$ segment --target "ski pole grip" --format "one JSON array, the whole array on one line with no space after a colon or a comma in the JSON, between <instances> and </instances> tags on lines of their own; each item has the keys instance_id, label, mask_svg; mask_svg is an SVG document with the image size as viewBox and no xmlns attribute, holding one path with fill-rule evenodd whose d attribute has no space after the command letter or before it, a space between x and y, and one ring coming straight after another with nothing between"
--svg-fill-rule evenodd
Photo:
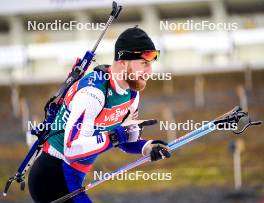
<instances>
[{"instance_id":1,"label":"ski pole grip","mask_svg":"<svg viewBox=\"0 0 264 203\"><path fill-rule=\"evenodd\" d=\"M114 17L115 18L117 18L120 13L122 9L122 6L118 5L117 4L115 1L113 1L112 6L112 11L110 15Z\"/></svg>"},{"instance_id":2,"label":"ski pole grip","mask_svg":"<svg viewBox=\"0 0 264 203\"><path fill-rule=\"evenodd\" d=\"M260 121L255 121L250 123L252 124L250 125L260 125L264 122Z\"/></svg>"},{"instance_id":3,"label":"ski pole grip","mask_svg":"<svg viewBox=\"0 0 264 203\"><path fill-rule=\"evenodd\" d=\"M139 124L141 128L145 126L148 126L157 124L157 120L155 119L149 119L151 120L147 120L143 122L140 124Z\"/></svg>"}]
</instances>

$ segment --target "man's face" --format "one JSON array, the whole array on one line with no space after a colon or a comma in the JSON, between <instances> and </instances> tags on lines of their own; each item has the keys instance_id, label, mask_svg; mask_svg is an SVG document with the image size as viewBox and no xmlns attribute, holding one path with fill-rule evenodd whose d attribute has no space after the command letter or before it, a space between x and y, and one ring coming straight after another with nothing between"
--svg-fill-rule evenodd
<instances>
[{"instance_id":1,"label":"man's face","mask_svg":"<svg viewBox=\"0 0 264 203\"><path fill-rule=\"evenodd\" d=\"M140 91L144 89L146 85L147 81L149 77L152 73L152 62L149 62L143 59L138 59L140 60L136 60L126 61L127 64L126 81L131 89L138 91Z\"/></svg>"}]
</instances>

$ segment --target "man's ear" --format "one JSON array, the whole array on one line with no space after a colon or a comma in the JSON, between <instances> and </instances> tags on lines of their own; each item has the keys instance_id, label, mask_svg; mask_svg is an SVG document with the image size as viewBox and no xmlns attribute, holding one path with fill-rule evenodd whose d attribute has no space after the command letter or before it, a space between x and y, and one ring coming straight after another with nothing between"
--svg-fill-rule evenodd
<instances>
[{"instance_id":1,"label":"man's ear","mask_svg":"<svg viewBox=\"0 0 264 203\"><path fill-rule=\"evenodd\" d=\"M127 69L129 62L128 60L120 60L118 61L119 65L123 68L121 69L127 71Z\"/></svg>"}]
</instances>

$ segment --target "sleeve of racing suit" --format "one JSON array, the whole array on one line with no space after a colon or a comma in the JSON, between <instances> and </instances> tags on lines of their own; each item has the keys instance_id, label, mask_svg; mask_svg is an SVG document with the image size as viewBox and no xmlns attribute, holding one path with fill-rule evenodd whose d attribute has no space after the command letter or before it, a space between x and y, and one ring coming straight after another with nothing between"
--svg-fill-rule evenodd
<instances>
[{"instance_id":1,"label":"sleeve of racing suit","mask_svg":"<svg viewBox=\"0 0 264 203\"><path fill-rule=\"evenodd\" d=\"M134 142L130 142L124 143L119 145L119 148L123 151L127 153L134 154L143 154L143 149L145 145L146 145L148 141L146 140L138 139L138 140ZM134 101L130 107L130 112L131 112L129 116L132 118L130 119L137 119L138 115L138 111L139 97L139 93L137 93L137 95Z\"/></svg>"},{"instance_id":2,"label":"sleeve of racing suit","mask_svg":"<svg viewBox=\"0 0 264 203\"><path fill-rule=\"evenodd\" d=\"M94 136L94 121L97 116L101 111L104 105L105 97L102 91L94 87L89 86L81 89L75 94L71 102L69 107L71 112L70 113L68 120L66 124L64 142L64 153L66 160L70 163L81 159L90 157L95 156L103 152L112 147L110 140L106 132Z\"/></svg>"}]
</instances>

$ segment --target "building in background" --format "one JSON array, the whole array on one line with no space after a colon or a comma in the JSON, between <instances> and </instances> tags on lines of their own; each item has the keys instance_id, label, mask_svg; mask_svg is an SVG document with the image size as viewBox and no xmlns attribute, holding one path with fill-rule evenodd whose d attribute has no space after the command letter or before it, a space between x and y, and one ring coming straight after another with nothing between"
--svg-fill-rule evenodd
<instances>
[{"instance_id":1,"label":"building in background","mask_svg":"<svg viewBox=\"0 0 264 203\"><path fill-rule=\"evenodd\" d=\"M164 0L143 1L120 0L119 3L124 5L124 10L117 22L112 25L98 50L96 58L99 63L110 63L113 59L113 46L117 37L124 29L138 24L152 36L161 50L161 60L155 67L154 71L171 72L175 74L190 74L209 72L240 71L247 67L254 69L264 68L264 59L262 53L264 53L264 2L260 0ZM77 57L82 57L86 50L91 48L100 33L100 23L104 23L109 14L111 1L99 1L44 0L40 1L26 0L10 0L1 3L0 14L0 85L6 85L12 83L21 84L59 82L63 80ZM78 23L90 23L94 26L87 27L94 30L80 30L76 28L70 31L61 29L53 30L47 30L40 26L41 30L34 30L28 25L31 23L44 24L57 22L69 24L72 20ZM201 29L197 27L190 27L203 24L215 23L226 24L222 29L205 26Z\"/></svg>"},{"instance_id":2,"label":"building in background","mask_svg":"<svg viewBox=\"0 0 264 203\"><path fill-rule=\"evenodd\" d=\"M150 81L141 99L139 109L141 119L153 118L175 124L190 121L194 123L211 119L238 105L249 111L254 120L264 120L264 56L264 0L115 0L125 8L119 17L108 30L96 53L96 61L91 65L111 63L114 55L114 44L119 34L129 27L138 25L149 33L161 51L160 60L154 64L154 72L173 73L172 81ZM59 86L65 79L77 57L82 57L87 50L91 49L99 36L102 23L106 23L111 7L112 0L7 0L1 2L0 11L0 141L0 175L0 187L3 188L5 180L15 171L15 167L21 161L27 150L26 141L30 145L34 138L30 136L28 123L41 122L43 118L43 108L48 99L57 91ZM241 158L244 193L239 197L235 194L229 194L233 185L233 171L232 155L228 151L228 145L235 137L225 132L218 136L209 137L185 147L178 151L172 159L142 169L148 171L159 169L173 173L173 180L166 185L147 182L129 185L124 182L115 183L115 189L122 188L122 192L115 194L111 183L102 193L100 188L96 195L101 202L114 202L120 197L118 201L143 202L192 202L229 202L233 201L255 202L264 196L263 157L263 138L264 126L248 130L246 136L240 137L246 144ZM109 153L105 158L98 161L97 169L111 171L116 164L120 166L129 162L123 153L114 151ZM161 130L157 124L154 128L145 128L146 135L151 139L155 136L170 141L190 131L182 129ZM0 202L30 202L28 193L20 192L18 186L12 195ZM89 30L75 28L68 30L55 27L69 22L87 24ZM28 26L35 23L40 26L35 30ZM47 30L42 26L47 25Z\"/></svg>"}]
</instances>

